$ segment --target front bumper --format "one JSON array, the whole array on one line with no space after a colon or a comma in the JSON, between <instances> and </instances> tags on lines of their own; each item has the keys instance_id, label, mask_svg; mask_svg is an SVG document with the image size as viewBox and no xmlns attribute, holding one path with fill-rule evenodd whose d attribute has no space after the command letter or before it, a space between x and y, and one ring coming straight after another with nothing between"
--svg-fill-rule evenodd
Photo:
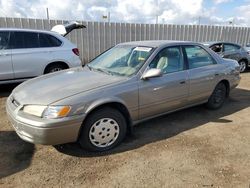
<instances>
[{"instance_id":1,"label":"front bumper","mask_svg":"<svg viewBox=\"0 0 250 188\"><path fill-rule=\"evenodd\" d=\"M230 80L230 90L234 89L235 88L239 85L241 79L240 75L236 75L238 76L232 77L234 78Z\"/></svg>"},{"instance_id":2,"label":"front bumper","mask_svg":"<svg viewBox=\"0 0 250 188\"><path fill-rule=\"evenodd\" d=\"M31 143L47 145L54 145L73 142L77 141L81 125L84 119L84 115L78 116L73 116L65 118L59 119L53 119L49 120L35 117L31 116L26 117L21 115L23 114L19 112L19 107L15 108L15 106L11 102L8 98L6 105L6 109L8 118L15 130L19 137L24 140Z\"/></svg>"}]
</instances>

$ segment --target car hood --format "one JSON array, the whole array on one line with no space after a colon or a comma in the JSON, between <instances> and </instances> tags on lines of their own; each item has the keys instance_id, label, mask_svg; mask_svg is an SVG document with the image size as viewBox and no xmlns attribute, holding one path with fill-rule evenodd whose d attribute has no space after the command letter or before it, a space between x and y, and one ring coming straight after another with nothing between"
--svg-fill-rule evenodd
<instances>
[{"instance_id":1,"label":"car hood","mask_svg":"<svg viewBox=\"0 0 250 188\"><path fill-rule=\"evenodd\" d=\"M50 74L33 79L25 82L14 89L12 93L12 97L16 99L21 105L28 104L48 105L50 104L68 97L84 92L116 83L126 79L125 77L121 77L108 75L104 73L90 71L88 68L82 68L78 67L80 68L68 69L68 70Z\"/></svg>"}]
</instances>

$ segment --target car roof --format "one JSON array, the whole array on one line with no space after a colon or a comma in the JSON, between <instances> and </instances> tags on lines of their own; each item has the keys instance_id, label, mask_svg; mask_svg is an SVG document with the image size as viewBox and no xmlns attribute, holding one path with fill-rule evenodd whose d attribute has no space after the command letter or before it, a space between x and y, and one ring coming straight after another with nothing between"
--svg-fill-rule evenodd
<instances>
[{"instance_id":1,"label":"car roof","mask_svg":"<svg viewBox=\"0 0 250 188\"><path fill-rule=\"evenodd\" d=\"M136 41L121 43L117 45L122 45L139 46L146 46L156 48L156 47L160 47L168 45L184 45L182 44L189 45L201 44L199 43L187 41L183 41L167 40L147 40L143 41Z\"/></svg>"},{"instance_id":2,"label":"car roof","mask_svg":"<svg viewBox=\"0 0 250 188\"><path fill-rule=\"evenodd\" d=\"M227 44L231 44L239 46L242 46L236 43L231 42L219 41L210 41L208 42L202 42L203 45L207 46L211 46L215 44L221 44L219 43Z\"/></svg>"},{"instance_id":3,"label":"car roof","mask_svg":"<svg viewBox=\"0 0 250 188\"><path fill-rule=\"evenodd\" d=\"M18 31L33 32L45 33L52 34L56 34L58 33L50 31L44 30L33 29L19 28L0 28L0 31Z\"/></svg>"}]
</instances>

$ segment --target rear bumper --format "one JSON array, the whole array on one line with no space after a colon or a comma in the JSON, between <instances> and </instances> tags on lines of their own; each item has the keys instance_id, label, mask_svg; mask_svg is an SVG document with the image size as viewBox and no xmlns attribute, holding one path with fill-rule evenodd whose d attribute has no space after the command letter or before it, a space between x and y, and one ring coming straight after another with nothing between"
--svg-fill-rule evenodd
<instances>
[{"instance_id":1,"label":"rear bumper","mask_svg":"<svg viewBox=\"0 0 250 188\"><path fill-rule=\"evenodd\" d=\"M74 116L62 119L46 120L46 122L36 121L21 117L15 113L17 112L12 110L9 103L7 100L6 109L8 118L15 130L19 137L25 141L36 144L50 145L54 145L73 142L77 141L79 133L84 117L85 116Z\"/></svg>"},{"instance_id":2,"label":"rear bumper","mask_svg":"<svg viewBox=\"0 0 250 188\"><path fill-rule=\"evenodd\" d=\"M76 67L84 65L83 64L79 56L74 55L70 61L70 63L69 67L71 68Z\"/></svg>"}]
</instances>

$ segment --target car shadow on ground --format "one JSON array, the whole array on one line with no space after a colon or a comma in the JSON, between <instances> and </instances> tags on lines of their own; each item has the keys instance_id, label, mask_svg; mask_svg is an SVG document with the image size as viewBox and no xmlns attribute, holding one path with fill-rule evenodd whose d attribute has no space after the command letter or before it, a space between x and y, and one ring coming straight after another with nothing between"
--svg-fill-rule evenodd
<instances>
[{"instance_id":1,"label":"car shadow on ground","mask_svg":"<svg viewBox=\"0 0 250 188\"><path fill-rule=\"evenodd\" d=\"M21 171L29 167L30 166L35 149L34 145L29 143L25 142L19 138L15 131L0 131L0 179L16 173ZM0 98L4 98L9 96L14 88L19 84L7 84L5 85L0 85Z\"/></svg>"},{"instance_id":2,"label":"car shadow on ground","mask_svg":"<svg viewBox=\"0 0 250 188\"><path fill-rule=\"evenodd\" d=\"M12 90L17 86L19 85L17 84L6 84L4 85L0 85L0 98L7 97L11 94Z\"/></svg>"},{"instance_id":3,"label":"car shadow on ground","mask_svg":"<svg viewBox=\"0 0 250 188\"><path fill-rule=\"evenodd\" d=\"M0 152L0 179L8 176L21 171L29 167L31 163L33 155L35 151L35 148L33 144L28 143L21 140L14 131L0 131L0 147L1 145Z\"/></svg>"},{"instance_id":4,"label":"car shadow on ground","mask_svg":"<svg viewBox=\"0 0 250 188\"><path fill-rule=\"evenodd\" d=\"M218 110L208 110L202 105L180 111L150 120L140 124L134 127L133 134L127 137L123 143L110 151L98 153L89 152L85 151L80 148L79 144L75 143L61 145L55 146L58 151L68 155L79 157L92 157L109 155L135 149L151 143L167 139L181 133L189 130L203 125L209 122L225 123L229 123L233 121L224 117L234 113L246 108L250 106L250 90L236 88L232 91L231 96L227 100L222 108Z\"/></svg>"}]
</instances>

